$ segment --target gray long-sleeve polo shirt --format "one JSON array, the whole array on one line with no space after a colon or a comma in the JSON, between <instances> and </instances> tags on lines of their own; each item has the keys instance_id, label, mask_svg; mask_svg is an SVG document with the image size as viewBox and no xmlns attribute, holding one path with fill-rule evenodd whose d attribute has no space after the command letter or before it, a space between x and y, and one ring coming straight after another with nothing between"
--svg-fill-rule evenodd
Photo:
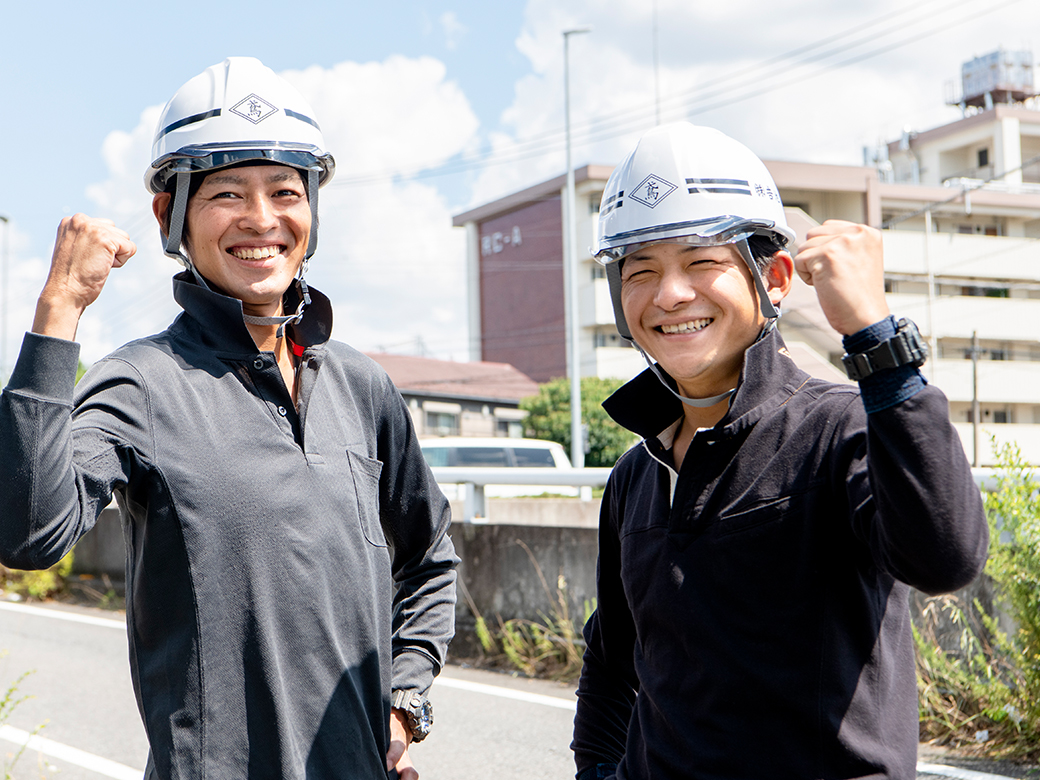
<instances>
[{"instance_id":1,"label":"gray long-sleeve polo shirt","mask_svg":"<svg viewBox=\"0 0 1040 780\"><path fill-rule=\"evenodd\" d=\"M406 407L386 374L368 358L330 339L332 305L314 289L302 323L289 329L293 342L303 347L297 414L272 354L259 352L244 325L240 301L205 290L184 273L174 280L175 297L184 311L165 332L127 345L93 366L73 392L78 355L77 344L27 333L14 373L0 400L0 561L16 568L47 568L69 551L115 494L122 511L127 551L127 611L132 678L151 746L150 776L199 778L278 777L284 778L385 777L391 687L426 690L443 663L453 627L456 556L447 534L450 511L421 455Z\"/></svg>"}]
</instances>

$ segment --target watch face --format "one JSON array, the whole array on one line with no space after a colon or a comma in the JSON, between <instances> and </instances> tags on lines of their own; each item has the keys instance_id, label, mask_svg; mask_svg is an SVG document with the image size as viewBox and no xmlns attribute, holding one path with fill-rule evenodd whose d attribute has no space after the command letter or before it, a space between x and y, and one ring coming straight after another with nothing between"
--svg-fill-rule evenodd
<instances>
[{"instance_id":1,"label":"watch face","mask_svg":"<svg viewBox=\"0 0 1040 780\"><path fill-rule=\"evenodd\" d=\"M433 709L432 705L428 700L424 700L418 709L417 716L417 720L420 728L428 731L433 723Z\"/></svg>"}]
</instances>

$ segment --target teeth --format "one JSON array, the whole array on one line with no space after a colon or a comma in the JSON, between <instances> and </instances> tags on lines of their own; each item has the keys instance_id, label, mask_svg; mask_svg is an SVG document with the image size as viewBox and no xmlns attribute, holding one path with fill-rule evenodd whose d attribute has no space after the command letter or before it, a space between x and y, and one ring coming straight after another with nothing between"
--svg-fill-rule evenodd
<instances>
[{"instance_id":1,"label":"teeth","mask_svg":"<svg viewBox=\"0 0 1040 780\"><path fill-rule=\"evenodd\" d=\"M269 257L273 257L279 254L280 248L273 246L266 247L233 249L232 254L240 259L255 260L264 259Z\"/></svg>"},{"instance_id":2,"label":"teeth","mask_svg":"<svg viewBox=\"0 0 1040 780\"><path fill-rule=\"evenodd\" d=\"M692 332L697 331L705 327L713 321L709 318L703 318L673 325L662 325L661 329L664 333L669 334Z\"/></svg>"}]
</instances>

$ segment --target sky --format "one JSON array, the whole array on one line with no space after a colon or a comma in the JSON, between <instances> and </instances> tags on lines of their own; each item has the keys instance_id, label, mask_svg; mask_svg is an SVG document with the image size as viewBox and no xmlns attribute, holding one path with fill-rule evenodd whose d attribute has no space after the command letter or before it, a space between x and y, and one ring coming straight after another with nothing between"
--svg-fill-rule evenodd
<instances>
[{"instance_id":1,"label":"sky","mask_svg":"<svg viewBox=\"0 0 1040 780\"><path fill-rule=\"evenodd\" d=\"M716 4L695 0L409 0L272 3L265 0L153 3L126 0L38 3L1 0L4 37L0 52L0 215L8 218L0 245L7 267L0 376L9 374L47 274L56 228L63 217L79 212L112 219L137 242L138 255L112 274L100 299L85 312L77 337L88 365L125 342L163 329L177 314L169 279L180 267L163 256L143 179L160 108L186 80L230 55L256 56L299 88L313 107L337 164L336 176L320 193L321 238L307 280L332 298L335 311L334 337L361 349L465 360L468 354L464 230L452 227L453 215L565 172L563 30L589 27L589 32L569 37L573 163L615 165L657 121L685 120L722 129L766 159L861 165L866 149L961 117L946 101L959 88L961 63L996 50L1040 46L1040 3L1030 0L734 0Z\"/></svg>"}]
</instances>

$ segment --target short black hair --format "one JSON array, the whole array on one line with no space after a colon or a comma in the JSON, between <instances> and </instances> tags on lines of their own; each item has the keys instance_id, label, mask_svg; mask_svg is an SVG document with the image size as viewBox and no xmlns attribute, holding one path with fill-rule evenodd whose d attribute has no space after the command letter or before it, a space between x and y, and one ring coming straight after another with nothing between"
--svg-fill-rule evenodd
<instances>
[{"instance_id":1,"label":"short black hair","mask_svg":"<svg viewBox=\"0 0 1040 780\"><path fill-rule=\"evenodd\" d=\"M770 233L766 234L754 234L748 238L748 245L752 256L761 270L765 270L771 264L773 256L777 253L785 250L788 242L786 237L778 233Z\"/></svg>"},{"instance_id":2,"label":"short black hair","mask_svg":"<svg viewBox=\"0 0 1040 780\"><path fill-rule=\"evenodd\" d=\"M273 160L245 160L241 162L213 170L192 172L189 179L188 202L194 197L204 181L210 174L235 168L269 164L281 164ZM176 189L176 176L171 176L167 182L164 191L171 195L170 201L166 211L165 220L162 227L168 233L173 211ZM305 172L297 168L294 168L300 176L304 188L309 200L311 194L309 190L309 179ZM182 231L182 238L187 236L187 226L186 221Z\"/></svg>"}]
</instances>

